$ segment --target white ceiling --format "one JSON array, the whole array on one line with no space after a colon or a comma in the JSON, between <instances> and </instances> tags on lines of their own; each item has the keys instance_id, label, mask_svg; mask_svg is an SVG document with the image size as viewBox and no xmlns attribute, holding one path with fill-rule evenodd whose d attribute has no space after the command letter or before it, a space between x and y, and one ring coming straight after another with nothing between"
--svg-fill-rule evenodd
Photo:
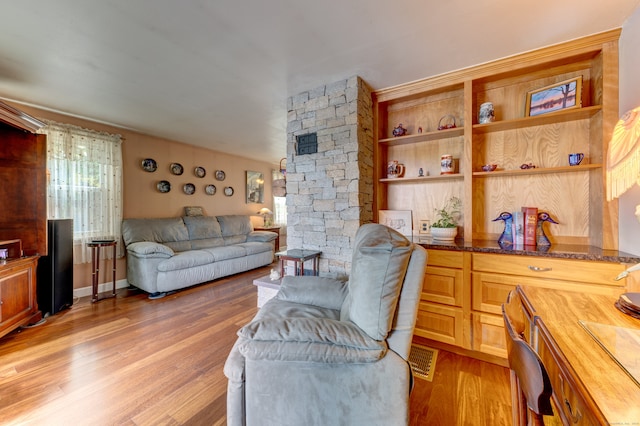
<instances>
[{"instance_id":1,"label":"white ceiling","mask_svg":"<svg viewBox=\"0 0 640 426\"><path fill-rule=\"evenodd\" d=\"M236 155L277 163L286 153L286 97L358 74L376 90L622 26L638 5L640 0L518 0L421 0L33 0L0 0L0 97Z\"/></svg>"}]
</instances>

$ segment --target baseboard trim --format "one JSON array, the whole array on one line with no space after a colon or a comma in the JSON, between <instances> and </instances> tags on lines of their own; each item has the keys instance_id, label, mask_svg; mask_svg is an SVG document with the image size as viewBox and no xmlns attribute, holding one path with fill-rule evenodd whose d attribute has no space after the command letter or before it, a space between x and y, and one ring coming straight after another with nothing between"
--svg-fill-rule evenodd
<instances>
[{"instance_id":1,"label":"baseboard trim","mask_svg":"<svg viewBox=\"0 0 640 426\"><path fill-rule=\"evenodd\" d=\"M78 298L92 295L92 286L86 286L88 287L77 288L73 290L74 298ZM98 285L98 292L101 293L111 291L112 287L112 282L107 283L103 283ZM129 282L125 279L121 280L116 280L116 289L126 288L129 287Z\"/></svg>"}]
</instances>

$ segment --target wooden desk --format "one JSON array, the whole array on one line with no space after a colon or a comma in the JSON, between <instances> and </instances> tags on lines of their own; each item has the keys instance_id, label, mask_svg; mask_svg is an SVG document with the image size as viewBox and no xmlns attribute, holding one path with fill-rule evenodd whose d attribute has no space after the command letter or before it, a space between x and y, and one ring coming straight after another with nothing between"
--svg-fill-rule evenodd
<instances>
[{"instance_id":1,"label":"wooden desk","mask_svg":"<svg viewBox=\"0 0 640 426\"><path fill-rule=\"evenodd\" d=\"M622 313L614 307L615 297L549 289L529 286L518 286L517 290L522 298L524 311L530 317L533 327L530 342L539 354L549 374L553 388L553 403L564 424L588 425L593 424L640 425L640 387L608 354L585 329L578 321L584 321L640 330L640 321ZM636 352L640 358L640 351Z\"/></svg>"}]
</instances>

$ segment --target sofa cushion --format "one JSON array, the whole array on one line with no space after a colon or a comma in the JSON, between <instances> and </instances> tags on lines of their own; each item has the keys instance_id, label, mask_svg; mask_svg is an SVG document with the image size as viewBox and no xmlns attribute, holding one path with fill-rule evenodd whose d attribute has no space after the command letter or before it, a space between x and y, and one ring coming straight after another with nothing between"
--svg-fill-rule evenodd
<instances>
[{"instance_id":1,"label":"sofa cushion","mask_svg":"<svg viewBox=\"0 0 640 426\"><path fill-rule=\"evenodd\" d=\"M225 260L233 259L246 256L247 252L245 248L240 245L231 245L233 246L228 246L208 248L203 250L211 255L213 260L217 262Z\"/></svg>"},{"instance_id":2,"label":"sofa cushion","mask_svg":"<svg viewBox=\"0 0 640 426\"><path fill-rule=\"evenodd\" d=\"M378 340L384 340L390 331L407 267L411 256L412 244L401 234L383 225L374 223L361 226L356 235L352 261L352 267L348 286L349 292L341 309L341 320L351 320L368 334L371 338Z\"/></svg>"},{"instance_id":3,"label":"sofa cushion","mask_svg":"<svg viewBox=\"0 0 640 426\"><path fill-rule=\"evenodd\" d=\"M191 249L188 231L181 217L174 218L134 219L127 219L123 220L122 229L123 238L126 246L135 242L146 241L162 243L166 245L175 251L182 251Z\"/></svg>"},{"instance_id":4,"label":"sofa cushion","mask_svg":"<svg viewBox=\"0 0 640 426\"><path fill-rule=\"evenodd\" d=\"M221 246L225 245L222 235L219 223L215 217L203 216L198 216L194 217L186 216L183 219L188 231L192 249L200 249Z\"/></svg>"},{"instance_id":5,"label":"sofa cushion","mask_svg":"<svg viewBox=\"0 0 640 426\"><path fill-rule=\"evenodd\" d=\"M249 233L253 232L253 228L249 216L245 215L225 215L216 217L220 225L222 235L226 245L236 244L245 242Z\"/></svg>"},{"instance_id":6,"label":"sofa cushion","mask_svg":"<svg viewBox=\"0 0 640 426\"><path fill-rule=\"evenodd\" d=\"M165 272L183 269L211 264L214 260L212 255L206 251L202 250L191 250L184 252L178 253L172 257L161 262L158 266L158 271Z\"/></svg>"}]
</instances>

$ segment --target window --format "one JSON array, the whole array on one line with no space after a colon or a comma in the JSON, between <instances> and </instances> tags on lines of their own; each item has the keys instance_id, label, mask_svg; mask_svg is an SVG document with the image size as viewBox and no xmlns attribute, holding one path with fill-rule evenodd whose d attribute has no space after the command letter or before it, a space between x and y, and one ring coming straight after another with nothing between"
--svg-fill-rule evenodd
<instances>
[{"instance_id":1,"label":"window","mask_svg":"<svg viewBox=\"0 0 640 426\"><path fill-rule=\"evenodd\" d=\"M47 213L49 219L73 218L74 263L89 263L92 257L86 244L95 239L120 239L122 215L122 165L121 136L81 128L76 126L45 121L46 125L40 132L47 135ZM112 251L107 250L104 254L108 259ZM119 244L120 252L123 244Z\"/></svg>"}]
</instances>

